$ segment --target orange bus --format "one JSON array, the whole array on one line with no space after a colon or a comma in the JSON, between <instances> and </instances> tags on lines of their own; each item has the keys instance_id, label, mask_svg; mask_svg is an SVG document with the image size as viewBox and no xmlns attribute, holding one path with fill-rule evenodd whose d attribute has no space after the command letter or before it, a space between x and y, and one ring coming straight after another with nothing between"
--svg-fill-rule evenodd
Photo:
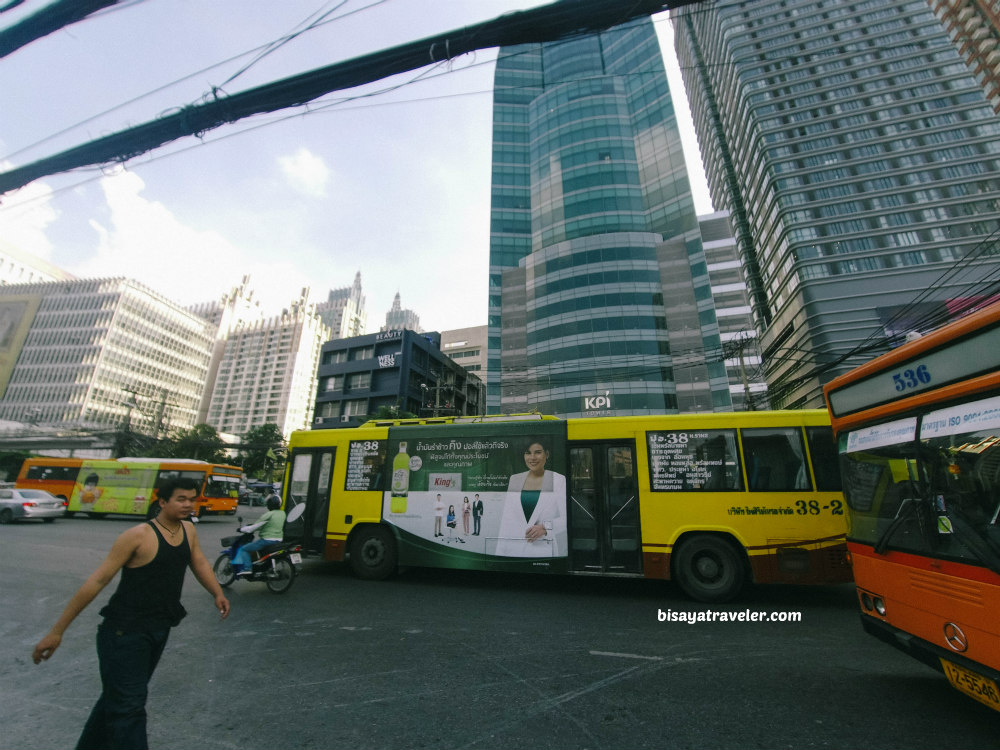
<instances>
[{"instance_id":1,"label":"orange bus","mask_svg":"<svg viewBox=\"0 0 1000 750\"><path fill-rule=\"evenodd\" d=\"M67 502L72 493L83 459L75 458L59 458L37 457L26 459L23 463L15 482L16 488L44 490Z\"/></svg>"},{"instance_id":2,"label":"orange bus","mask_svg":"<svg viewBox=\"0 0 1000 750\"><path fill-rule=\"evenodd\" d=\"M848 540L864 630L942 672L954 688L998 711L1000 706L1000 518L1000 302L906 344L830 382L824 390L838 445L840 466L848 512Z\"/></svg>"},{"instance_id":3,"label":"orange bus","mask_svg":"<svg viewBox=\"0 0 1000 750\"><path fill-rule=\"evenodd\" d=\"M196 515L217 514L236 515L239 488L243 474L239 467L185 459L161 458L127 458L99 460L72 458L53 458L39 457L25 460L14 486L20 488L43 489L68 502L67 515L84 511L93 518L109 514L145 515L149 505L156 499L155 490L163 481L183 477L195 479L201 485L196 501Z\"/></svg>"}]
</instances>

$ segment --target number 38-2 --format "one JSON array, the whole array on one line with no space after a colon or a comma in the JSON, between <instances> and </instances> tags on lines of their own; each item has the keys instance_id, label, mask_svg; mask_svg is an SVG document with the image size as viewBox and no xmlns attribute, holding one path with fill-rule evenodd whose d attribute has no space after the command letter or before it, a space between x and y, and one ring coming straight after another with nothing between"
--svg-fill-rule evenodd
<instances>
[{"instance_id":1,"label":"number 38-2","mask_svg":"<svg viewBox=\"0 0 1000 750\"><path fill-rule=\"evenodd\" d=\"M921 384L928 384L931 380L931 376L925 364L921 365L914 369L907 369L901 373L897 373L892 376L896 391L899 392L914 388Z\"/></svg>"}]
</instances>

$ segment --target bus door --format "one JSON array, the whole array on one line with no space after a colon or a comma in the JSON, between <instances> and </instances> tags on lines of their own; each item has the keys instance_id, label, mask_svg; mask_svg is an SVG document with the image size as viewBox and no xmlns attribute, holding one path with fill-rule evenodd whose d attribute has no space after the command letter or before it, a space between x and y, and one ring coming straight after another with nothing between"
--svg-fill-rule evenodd
<instances>
[{"instance_id":1,"label":"bus door","mask_svg":"<svg viewBox=\"0 0 1000 750\"><path fill-rule=\"evenodd\" d=\"M639 524L638 491L634 442L572 441L568 444L570 460L570 480L568 490L568 524L571 570L579 572L622 573L642 573L641 537Z\"/></svg>"},{"instance_id":2,"label":"bus door","mask_svg":"<svg viewBox=\"0 0 1000 750\"><path fill-rule=\"evenodd\" d=\"M335 452L334 447L311 449L299 449L294 452L291 458L285 510L288 514L297 504L306 503L306 508L301 518L289 526L288 533L291 538L301 536L305 549L320 553L324 550L329 509L331 483Z\"/></svg>"}]
</instances>

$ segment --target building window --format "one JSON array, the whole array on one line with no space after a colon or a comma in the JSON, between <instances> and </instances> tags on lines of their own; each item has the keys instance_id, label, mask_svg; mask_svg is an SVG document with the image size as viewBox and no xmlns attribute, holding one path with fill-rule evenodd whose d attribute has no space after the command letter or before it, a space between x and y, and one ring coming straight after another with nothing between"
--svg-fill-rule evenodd
<instances>
[{"instance_id":1,"label":"building window","mask_svg":"<svg viewBox=\"0 0 1000 750\"><path fill-rule=\"evenodd\" d=\"M372 359L374 355L374 345L370 346L355 348L350 350L348 359L351 361L357 361L361 360Z\"/></svg>"},{"instance_id":2,"label":"building window","mask_svg":"<svg viewBox=\"0 0 1000 750\"><path fill-rule=\"evenodd\" d=\"M354 416L363 416L367 414L368 408L367 409L368 399L352 399L343 402L341 414L343 418Z\"/></svg>"},{"instance_id":3,"label":"building window","mask_svg":"<svg viewBox=\"0 0 1000 750\"><path fill-rule=\"evenodd\" d=\"M371 378L371 373L369 372L353 373L347 377L347 391L370 388Z\"/></svg>"}]
</instances>

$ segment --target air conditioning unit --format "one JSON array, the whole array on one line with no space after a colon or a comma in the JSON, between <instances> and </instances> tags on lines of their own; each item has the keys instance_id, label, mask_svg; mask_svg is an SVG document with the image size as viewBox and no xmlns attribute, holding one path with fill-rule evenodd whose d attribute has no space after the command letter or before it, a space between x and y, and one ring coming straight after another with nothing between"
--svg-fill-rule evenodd
<instances>
[{"instance_id":1,"label":"air conditioning unit","mask_svg":"<svg viewBox=\"0 0 1000 750\"><path fill-rule=\"evenodd\" d=\"M351 416L352 415L348 415L344 414L346 415L341 415L340 420L343 422L347 422L350 420Z\"/></svg>"}]
</instances>

